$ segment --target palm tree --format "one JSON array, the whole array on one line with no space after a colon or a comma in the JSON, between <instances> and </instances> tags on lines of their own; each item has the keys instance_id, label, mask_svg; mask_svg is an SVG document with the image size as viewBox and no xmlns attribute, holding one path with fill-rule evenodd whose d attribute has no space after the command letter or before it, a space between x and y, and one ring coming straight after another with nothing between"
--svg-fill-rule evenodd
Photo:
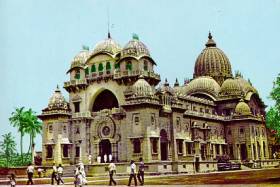
<instances>
[{"instance_id":1,"label":"palm tree","mask_svg":"<svg viewBox=\"0 0 280 187\"><path fill-rule=\"evenodd\" d=\"M6 134L2 135L3 139L2 143L1 141L0 144L1 150L3 151L4 155L6 158L6 165L8 168L10 160L10 159L12 155L16 152L16 143L14 138L11 133L10 131L8 134Z\"/></svg>"},{"instance_id":2,"label":"palm tree","mask_svg":"<svg viewBox=\"0 0 280 187\"><path fill-rule=\"evenodd\" d=\"M31 149L31 156L33 162L34 154L34 140L37 134L40 134L42 129L42 124L38 119L34 111L31 110L33 109L28 109L30 110L25 111L23 117L24 117L25 131L25 132L29 134L30 138L30 143L28 151L28 153Z\"/></svg>"},{"instance_id":3,"label":"palm tree","mask_svg":"<svg viewBox=\"0 0 280 187\"><path fill-rule=\"evenodd\" d=\"M9 119L9 120L13 127L17 127L18 128L18 132L20 132L20 145L21 159L23 164L23 137L25 133L25 129L24 116L24 107L20 107L22 108L16 108L14 113L13 111L10 118Z\"/></svg>"}]
</instances>

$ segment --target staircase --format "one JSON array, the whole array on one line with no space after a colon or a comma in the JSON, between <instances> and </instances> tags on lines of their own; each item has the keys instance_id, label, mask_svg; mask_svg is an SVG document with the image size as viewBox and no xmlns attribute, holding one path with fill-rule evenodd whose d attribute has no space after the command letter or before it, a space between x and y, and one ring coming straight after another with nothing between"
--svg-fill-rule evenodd
<instances>
[{"instance_id":1,"label":"staircase","mask_svg":"<svg viewBox=\"0 0 280 187\"><path fill-rule=\"evenodd\" d=\"M63 176L68 177L73 177L74 176L75 166L76 165L72 165L70 166L64 166L63 169Z\"/></svg>"}]
</instances>

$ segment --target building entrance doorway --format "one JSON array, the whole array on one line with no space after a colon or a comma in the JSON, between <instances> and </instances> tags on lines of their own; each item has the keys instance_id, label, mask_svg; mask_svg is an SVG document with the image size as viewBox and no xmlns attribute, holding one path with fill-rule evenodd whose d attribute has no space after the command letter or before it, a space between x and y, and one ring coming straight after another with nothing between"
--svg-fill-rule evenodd
<instances>
[{"instance_id":1,"label":"building entrance doorway","mask_svg":"<svg viewBox=\"0 0 280 187\"><path fill-rule=\"evenodd\" d=\"M247 158L247 153L246 144L241 144L241 160L246 160Z\"/></svg>"},{"instance_id":2,"label":"building entrance doorway","mask_svg":"<svg viewBox=\"0 0 280 187\"><path fill-rule=\"evenodd\" d=\"M109 159L109 155L112 155L111 143L110 142L108 139L103 139L105 140L101 140L99 144L99 156L101 157L101 161L103 164L106 160L107 163Z\"/></svg>"},{"instance_id":3,"label":"building entrance doorway","mask_svg":"<svg viewBox=\"0 0 280 187\"><path fill-rule=\"evenodd\" d=\"M167 133L163 128L160 132L160 144L161 156L161 160L168 160L168 140Z\"/></svg>"}]
</instances>

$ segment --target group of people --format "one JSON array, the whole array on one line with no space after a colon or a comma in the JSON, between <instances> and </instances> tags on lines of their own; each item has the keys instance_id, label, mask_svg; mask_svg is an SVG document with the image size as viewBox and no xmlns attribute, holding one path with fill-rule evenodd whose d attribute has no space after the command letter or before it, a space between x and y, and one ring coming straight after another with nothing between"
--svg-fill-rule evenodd
<instances>
[{"instance_id":1,"label":"group of people","mask_svg":"<svg viewBox=\"0 0 280 187\"><path fill-rule=\"evenodd\" d=\"M64 184L64 182L62 178L63 174L63 168L61 164L59 164L58 168L55 164L54 162L52 169L51 182L52 185L54 185L54 181L58 182L57 183L58 186L60 183Z\"/></svg>"},{"instance_id":2,"label":"group of people","mask_svg":"<svg viewBox=\"0 0 280 187\"><path fill-rule=\"evenodd\" d=\"M144 163L142 158L140 158L139 160L140 164L139 162L138 172L137 173L136 165L134 160L131 160L130 165L129 171L130 175L129 177L128 186L132 185L131 184L132 179L134 179L134 185L137 186L137 178L140 184L140 185L144 185L144 170L145 168ZM112 160L108 167L109 175L110 176L109 185L110 187L112 184L116 185L116 182L113 177L116 172L116 166Z\"/></svg>"},{"instance_id":3,"label":"group of people","mask_svg":"<svg viewBox=\"0 0 280 187\"><path fill-rule=\"evenodd\" d=\"M137 185L137 178L140 184L140 185L144 185L144 170L145 168L144 163L142 158L139 158L139 162L138 173L137 170L136 165L134 160L131 160L129 170L129 177L128 186L132 185L131 184L132 179L134 179L134 183L136 187ZM74 173L75 179L74 181L75 187L82 186L86 184L87 184L86 175L84 168L84 165L81 161L76 167ZM54 162L52 167L51 182L53 186L56 180L57 185L61 184L65 184L62 178L63 174L63 168L61 164L60 163L57 167ZM108 169L110 178L109 183L110 187L113 183L115 185L117 184L115 180L114 179L114 174L116 174L116 166L113 159L109 159L111 160L109 166L107 167ZM34 172L34 166L30 163L27 168L26 173L27 171L28 178L27 185L31 184L32 186L33 184L33 180L32 180ZM16 182L14 173L9 177L10 179L10 183L12 187L15 186ZM38 172L39 174L39 169Z\"/></svg>"}]
</instances>

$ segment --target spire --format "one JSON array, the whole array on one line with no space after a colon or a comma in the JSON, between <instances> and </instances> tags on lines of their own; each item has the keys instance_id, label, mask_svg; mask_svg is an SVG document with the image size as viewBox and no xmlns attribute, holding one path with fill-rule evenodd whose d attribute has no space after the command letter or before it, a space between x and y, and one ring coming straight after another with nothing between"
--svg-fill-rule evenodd
<instances>
[{"instance_id":1,"label":"spire","mask_svg":"<svg viewBox=\"0 0 280 187\"><path fill-rule=\"evenodd\" d=\"M208 40L206 44L205 43L206 47L216 47L216 43L215 42L212 38L213 38L211 33L209 30Z\"/></svg>"},{"instance_id":2,"label":"spire","mask_svg":"<svg viewBox=\"0 0 280 187\"><path fill-rule=\"evenodd\" d=\"M139 36L135 33L134 34L133 32L132 37L134 40L139 40Z\"/></svg>"},{"instance_id":3,"label":"spire","mask_svg":"<svg viewBox=\"0 0 280 187\"><path fill-rule=\"evenodd\" d=\"M56 92L60 92L59 86L58 83L55 91Z\"/></svg>"},{"instance_id":4,"label":"spire","mask_svg":"<svg viewBox=\"0 0 280 187\"><path fill-rule=\"evenodd\" d=\"M164 86L169 86L169 84L167 80L167 77L165 80Z\"/></svg>"},{"instance_id":5,"label":"spire","mask_svg":"<svg viewBox=\"0 0 280 187\"><path fill-rule=\"evenodd\" d=\"M175 87L179 86L179 83L177 77L176 80L174 84L174 88Z\"/></svg>"},{"instance_id":6,"label":"spire","mask_svg":"<svg viewBox=\"0 0 280 187\"><path fill-rule=\"evenodd\" d=\"M112 38L111 37L110 31L108 29L108 39Z\"/></svg>"}]
</instances>

